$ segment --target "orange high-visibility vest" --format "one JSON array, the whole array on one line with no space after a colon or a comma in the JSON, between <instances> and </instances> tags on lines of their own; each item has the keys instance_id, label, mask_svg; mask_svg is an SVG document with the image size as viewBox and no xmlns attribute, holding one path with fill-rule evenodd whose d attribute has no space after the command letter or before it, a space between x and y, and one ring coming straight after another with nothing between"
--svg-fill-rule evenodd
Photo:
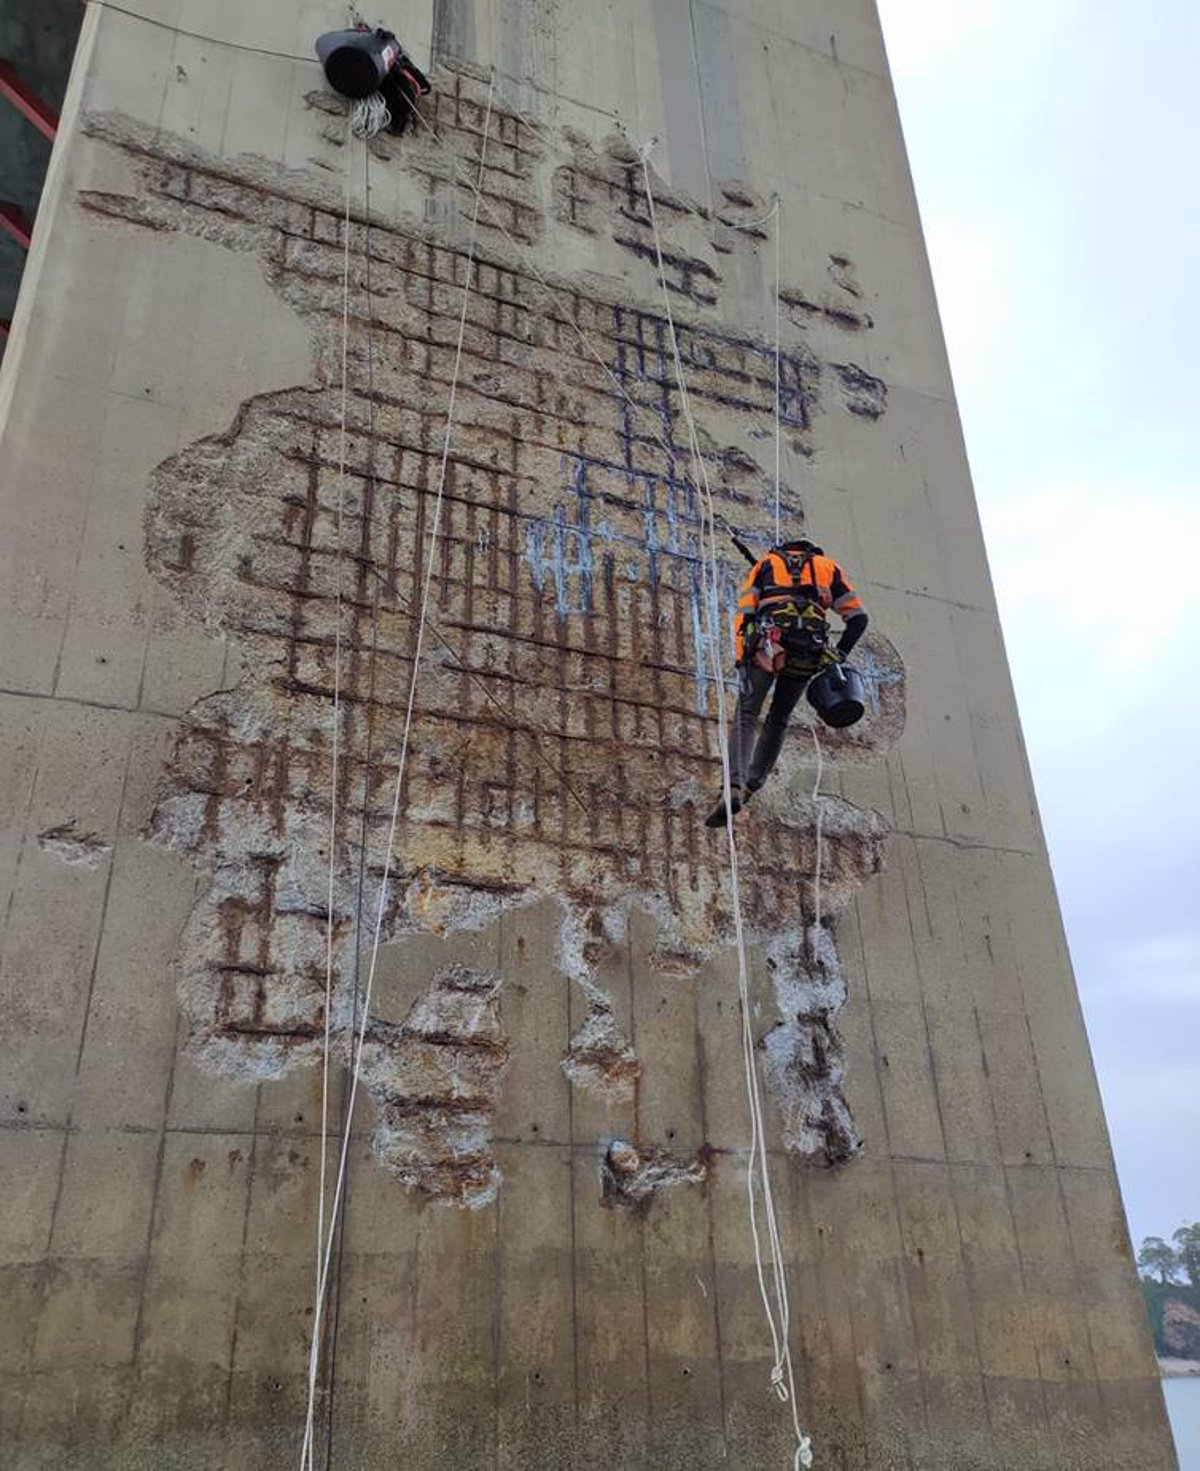
<instances>
[{"instance_id":1,"label":"orange high-visibility vest","mask_svg":"<svg viewBox=\"0 0 1200 1471\"><path fill-rule=\"evenodd\" d=\"M740 591L735 629L735 657L740 663L744 653L744 632L747 619L759 612L769 612L771 607L801 600L815 603L824 612L832 609L844 619L863 610L862 602L850 581L836 562L822 553L805 553L778 547L773 549L752 567Z\"/></svg>"}]
</instances>

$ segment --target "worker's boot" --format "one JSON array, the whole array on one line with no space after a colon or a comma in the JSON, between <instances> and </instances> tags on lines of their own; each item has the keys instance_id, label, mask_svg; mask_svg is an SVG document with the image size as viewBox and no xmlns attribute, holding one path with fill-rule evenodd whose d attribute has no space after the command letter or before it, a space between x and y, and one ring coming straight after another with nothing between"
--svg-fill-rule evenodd
<instances>
[{"instance_id":1,"label":"worker's boot","mask_svg":"<svg viewBox=\"0 0 1200 1471\"><path fill-rule=\"evenodd\" d=\"M705 825L711 828L723 827L727 825L730 815L736 815L746 804L752 795L752 790L733 786L730 795L730 808L727 813L725 801L723 797L705 820Z\"/></svg>"}]
</instances>

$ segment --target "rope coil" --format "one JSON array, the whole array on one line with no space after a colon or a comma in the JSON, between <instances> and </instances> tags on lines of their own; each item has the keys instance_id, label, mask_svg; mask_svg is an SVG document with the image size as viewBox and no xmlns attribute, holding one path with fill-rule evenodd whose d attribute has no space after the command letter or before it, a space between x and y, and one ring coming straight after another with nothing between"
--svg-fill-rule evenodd
<instances>
[{"instance_id":1,"label":"rope coil","mask_svg":"<svg viewBox=\"0 0 1200 1471\"><path fill-rule=\"evenodd\" d=\"M362 139L370 139L388 127L392 121L392 114L382 94L377 91L364 98L357 100L351 112L351 127L355 136Z\"/></svg>"}]
</instances>

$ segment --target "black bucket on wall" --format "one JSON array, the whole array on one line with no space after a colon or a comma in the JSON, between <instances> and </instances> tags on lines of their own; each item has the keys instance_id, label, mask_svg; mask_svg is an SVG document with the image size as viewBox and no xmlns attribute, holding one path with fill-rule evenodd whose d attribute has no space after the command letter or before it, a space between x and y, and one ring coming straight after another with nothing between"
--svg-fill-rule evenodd
<instances>
[{"instance_id":1,"label":"black bucket on wall","mask_svg":"<svg viewBox=\"0 0 1200 1471\"><path fill-rule=\"evenodd\" d=\"M806 692L807 700L824 723L835 728L846 728L861 719L865 711L865 684L860 673L850 665L833 664L826 667L809 682Z\"/></svg>"},{"instance_id":2,"label":"black bucket on wall","mask_svg":"<svg viewBox=\"0 0 1200 1471\"><path fill-rule=\"evenodd\" d=\"M386 32L350 29L325 33L318 37L315 48L330 86L340 94L355 99L366 98L374 93L400 59L402 51L395 37Z\"/></svg>"}]
</instances>

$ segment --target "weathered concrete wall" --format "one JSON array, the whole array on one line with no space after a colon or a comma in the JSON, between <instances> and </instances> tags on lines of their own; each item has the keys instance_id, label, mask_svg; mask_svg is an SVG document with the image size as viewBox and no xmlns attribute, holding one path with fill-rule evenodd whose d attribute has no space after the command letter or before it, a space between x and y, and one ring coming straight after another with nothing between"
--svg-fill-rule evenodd
<instances>
[{"instance_id":1,"label":"weathered concrete wall","mask_svg":"<svg viewBox=\"0 0 1200 1471\"><path fill-rule=\"evenodd\" d=\"M339 1107L382 894L382 928L320 1405L320 1459L331 1465L788 1465L789 1425L773 1399L745 1213L747 1139L724 842L700 823L719 781L692 476L632 140L656 135L657 200L682 354L721 512L763 542L773 519L774 241L755 221L781 195L784 516L811 529L857 575L872 613L869 720L827 746L822 797L802 728L741 836L744 896L803 1405L822 1466L1173 1466L1097 1094L1033 803L877 21L868 3L397 5L388 18L435 71L428 130L364 148L304 54L337 7L265 5L235 19L224 5L147 2L148 19L90 11L3 380L4 1035L4 1426L18 1466L262 1466L297 1459L312 1297L328 934ZM467 265L471 197L454 180L481 167L484 198L414 726L388 888L382 882ZM815 927L816 805L823 828L821 927ZM331 775L336 683L340 778Z\"/></svg>"}]
</instances>

